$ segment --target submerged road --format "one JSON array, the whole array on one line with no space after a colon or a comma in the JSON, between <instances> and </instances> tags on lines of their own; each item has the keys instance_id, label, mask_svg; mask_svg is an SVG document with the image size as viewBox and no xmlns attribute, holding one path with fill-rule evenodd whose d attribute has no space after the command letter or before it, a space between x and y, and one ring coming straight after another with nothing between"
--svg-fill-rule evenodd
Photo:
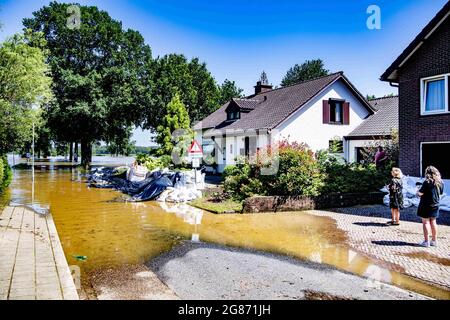
<instances>
[{"instance_id":1,"label":"submerged road","mask_svg":"<svg viewBox=\"0 0 450 320\"><path fill-rule=\"evenodd\" d=\"M265 300L290 299L295 300L334 299L393 300L428 299L421 295L389 285L380 283L348 273L340 271L326 265L292 258L284 256L241 249L235 249L222 246L203 243L185 242L173 250L150 261L147 265L180 299L192 299L196 300L211 299L258 299Z\"/></svg>"}]
</instances>

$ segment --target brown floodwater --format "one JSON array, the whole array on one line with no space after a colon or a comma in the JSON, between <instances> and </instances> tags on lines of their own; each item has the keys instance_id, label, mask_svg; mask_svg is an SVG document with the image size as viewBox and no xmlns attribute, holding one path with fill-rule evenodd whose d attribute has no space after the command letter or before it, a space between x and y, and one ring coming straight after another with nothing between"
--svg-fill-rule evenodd
<instances>
[{"instance_id":1,"label":"brown floodwater","mask_svg":"<svg viewBox=\"0 0 450 320\"><path fill-rule=\"evenodd\" d=\"M69 265L77 265L81 267L83 274L98 269L129 264L141 264L169 250L184 240L197 240L231 246L267 251L328 264L355 274L372 277L397 286L437 298L450 299L450 292L401 274L392 266L386 265L350 250L346 243L346 234L338 229L333 219L315 216L302 212L252 215L216 215L185 205L170 205L156 202L136 203L117 201L121 197L118 191L88 188L78 169L65 169L56 167L52 169L42 167L36 171L34 189L31 184L31 171L19 170L14 171L14 178L7 194L0 199L0 207L7 197L14 204L38 205L51 211ZM86 257L85 261L80 261L80 256Z\"/></svg>"}]
</instances>

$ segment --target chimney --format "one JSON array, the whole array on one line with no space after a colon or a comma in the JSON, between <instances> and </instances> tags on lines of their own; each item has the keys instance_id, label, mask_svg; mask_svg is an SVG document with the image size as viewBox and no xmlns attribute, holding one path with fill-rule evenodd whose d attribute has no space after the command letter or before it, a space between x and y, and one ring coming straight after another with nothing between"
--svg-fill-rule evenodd
<instances>
[{"instance_id":1,"label":"chimney","mask_svg":"<svg viewBox=\"0 0 450 320\"><path fill-rule=\"evenodd\" d=\"M273 86L268 84L264 84L260 81L258 81L256 86L254 87L255 89L255 95L265 92L270 91L273 89Z\"/></svg>"}]
</instances>

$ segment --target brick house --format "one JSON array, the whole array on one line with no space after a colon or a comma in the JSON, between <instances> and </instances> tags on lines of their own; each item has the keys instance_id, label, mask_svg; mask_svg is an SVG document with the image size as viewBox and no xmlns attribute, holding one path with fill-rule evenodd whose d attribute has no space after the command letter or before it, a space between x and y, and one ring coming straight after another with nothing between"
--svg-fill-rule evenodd
<instances>
[{"instance_id":1,"label":"brick house","mask_svg":"<svg viewBox=\"0 0 450 320\"><path fill-rule=\"evenodd\" d=\"M439 169L444 178L450 179L450 43L450 2L448 2L383 74L380 79L399 87L399 122L400 166L405 174L413 176L423 176L425 168L429 165L433 165Z\"/></svg>"}]
</instances>

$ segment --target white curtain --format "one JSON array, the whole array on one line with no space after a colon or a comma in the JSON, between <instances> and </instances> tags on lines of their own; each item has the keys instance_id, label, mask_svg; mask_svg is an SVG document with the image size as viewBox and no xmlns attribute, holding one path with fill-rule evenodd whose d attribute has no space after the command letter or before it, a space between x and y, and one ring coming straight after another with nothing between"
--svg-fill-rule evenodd
<instances>
[{"instance_id":1,"label":"white curtain","mask_svg":"<svg viewBox=\"0 0 450 320\"><path fill-rule=\"evenodd\" d=\"M443 78L442 80L430 81L426 83L426 102L425 111L434 111L445 110L445 81Z\"/></svg>"}]
</instances>

